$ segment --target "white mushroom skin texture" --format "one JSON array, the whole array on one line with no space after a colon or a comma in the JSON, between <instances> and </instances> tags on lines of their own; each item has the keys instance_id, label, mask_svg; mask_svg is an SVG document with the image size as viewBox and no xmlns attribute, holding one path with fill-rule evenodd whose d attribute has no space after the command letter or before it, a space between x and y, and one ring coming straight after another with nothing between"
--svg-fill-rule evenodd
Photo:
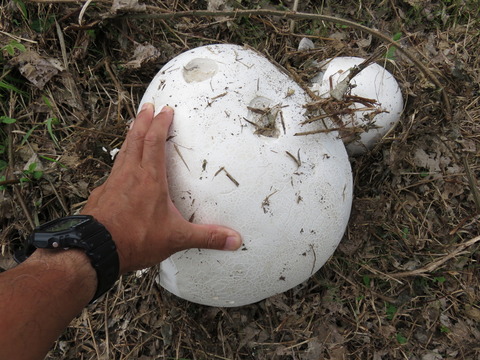
<instances>
[{"instance_id":1,"label":"white mushroom skin texture","mask_svg":"<svg viewBox=\"0 0 480 360\"><path fill-rule=\"evenodd\" d=\"M352 174L344 145L336 132L294 137L295 133L319 128L299 125L305 118L303 105L310 101L305 92L283 72L258 53L235 45L210 45L188 51L171 60L155 77L147 89L141 102L153 102L158 112L164 104L174 107L175 115L166 147L169 188L173 202L185 218L196 223L210 223L228 226L240 232L244 242L242 248L234 252L214 250L192 249L175 254L160 264L159 283L173 294L193 302L213 306L240 306L256 302L287 290L305 281L319 269L333 253L342 237L349 218L352 199Z\"/></svg>"},{"instance_id":2,"label":"white mushroom skin texture","mask_svg":"<svg viewBox=\"0 0 480 360\"><path fill-rule=\"evenodd\" d=\"M403 109L403 99L401 91L397 82L391 73L374 62L350 80L351 89L346 93L356 96L376 100L375 108L381 111L372 118L375 110L356 111L351 114L342 116L342 120L347 127L358 127L364 130L356 140L346 145L348 153L352 155L358 155L372 149L399 120ZM331 91L348 76L351 68L362 63L364 59L356 57L338 57L325 61L322 70L310 89L323 98L331 97ZM365 108L365 104L355 103L350 108L358 109Z\"/></svg>"}]
</instances>

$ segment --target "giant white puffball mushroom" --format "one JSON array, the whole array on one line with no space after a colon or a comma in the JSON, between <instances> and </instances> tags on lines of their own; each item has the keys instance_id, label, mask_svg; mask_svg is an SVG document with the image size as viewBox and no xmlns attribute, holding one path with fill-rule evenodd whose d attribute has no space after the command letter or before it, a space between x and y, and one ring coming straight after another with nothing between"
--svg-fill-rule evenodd
<instances>
[{"instance_id":1,"label":"giant white puffball mushroom","mask_svg":"<svg viewBox=\"0 0 480 360\"><path fill-rule=\"evenodd\" d=\"M372 107L355 101L350 107L353 111L340 117L346 128L357 128L362 131L356 139L346 145L349 154L356 155L364 153L368 150L372 149L399 120L403 109L403 99L401 91L397 82L393 75L380 65L372 63L356 75L348 82L347 78L352 68L361 64L365 59L354 57L338 57L324 61L321 73L316 78L311 88L315 92L320 96L326 98L340 97L335 92L347 90L346 94L377 101ZM341 88L349 82L348 90ZM359 110L370 108L370 110Z\"/></svg>"},{"instance_id":2,"label":"giant white puffball mushroom","mask_svg":"<svg viewBox=\"0 0 480 360\"><path fill-rule=\"evenodd\" d=\"M174 254L160 264L159 283L173 294L193 302L213 306L240 306L256 302L287 290L305 281L321 267L333 253L342 237L349 217L352 199L352 174L344 145L335 131L305 136L294 135L314 128L300 125L305 119L304 105L310 100L304 91L286 74L257 52L237 45L209 45L182 53L164 66L149 85L140 104L153 102L158 112L163 105L174 107L175 113L166 148L169 189L173 202L185 218L193 222L224 225L237 230L243 237L243 247L237 251L191 249Z\"/></svg>"}]
</instances>

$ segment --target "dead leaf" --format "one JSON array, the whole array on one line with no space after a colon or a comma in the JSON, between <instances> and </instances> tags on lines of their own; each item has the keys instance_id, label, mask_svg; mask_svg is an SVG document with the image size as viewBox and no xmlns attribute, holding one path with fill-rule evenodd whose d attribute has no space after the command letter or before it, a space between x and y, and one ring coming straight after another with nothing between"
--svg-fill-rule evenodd
<instances>
[{"instance_id":1,"label":"dead leaf","mask_svg":"<svg viewBox=\"0 0 480 360\"><path fill-rule=\"evenodd\" d=\"M365 48L371 45L372 39L372 35L369 35L367 38L359 40L356 42L357 46L361 48Z\"/></svg>"},{"instance_id":2,"label":"dead leaf","mask_svg":"<svg viewBox=\"0 0 480 360\"><path fill-rule=\"evenodd\" d=\"M10 219L14 216L14 212L12 207L13 201L12 203L11 195L6 192L2 191L1 193L0 191L0 218L5 219ZM1 234L4 235L7 231L4 227Z\"/></svg>"},{"instance_id":3,"label":"dead leaf","mask_svg":"<svg viewBox=\"0 0 480 360\"><path fill-rule=\"evenodd\" d=\"M444 359L442 355L433 351L432 352L428 352L428 353L423 355L421 359L424 360L439 360Z\"/></svg>"},{"instance_id":4,"label":"dead leaf","mask_svg":"<svg viewBox=\"0 0 480 360\"><path fill-rule=\"evenodd\" d=\"M71 72L63 72L61 77L61 81L65 87L63 90L60 86L56 89L55 94L61 101L78 110L80 115L85 109L79 88L79 84L75 79Z\"/></svg>"},{"instance_id":5,"label":"dead leaf","mask_svg":"<svg viewBox=\"0 0 480 360\"><path fill-rule=\"evenodd\" d=\"M462 344L465 348L469 344L478 344L480 340L480 331L476 328L476 324L472 326L463 320L459 320L456 324L449 328L452 331L449 333L449 337L453 338L456 343Z\"/></svg>"},{"instance_id":6,"label":"dead leaf","mask_svg":"<svg viewBox=\"0 0 480 360\"><path fill-rule=\"evenodd\" d=\"M89 194L89 184L83 180L80 180L75 183L73 183L68 186L69 192L70 192L82 198L88 198Z\"/></svg>"},{"instance_id":7,"label":"dead leaf","mask_svg":"<svg viewBox=\"0 0 480 360\"><path fill-rule=\"evenodd\" d=\"M388 354L388 351L385 349L381 349L383 350L375 351L373 355L373 360L382 360L384 356Z\"/></svg>"},{"instance_id":8,"label":"dead leaf","mask_svg":"<svg viewBox=\"0 0 480 360\"><path fill-rule=\"evenodd\" d=\"M440 170L440 165L439 158L434 155L427 154L424 149L418 148L415 151L414 157L414 161L416 165L422 168L427 169L431 172L433 173L441 171Z\"/></svg>"},{"instance_id":9,"label":"dead leaf","mask_svg":"<svg viewBox=\"0 0 480 360\"><path fill-rule=\"evenodd\" d=\"M347 38L347 34L344 32L336 32L329 35L329 38L341 41L345 40Z\"/></svg>"},{"instance_id":10,"label":"dead leaf","mask_svg":"<svg viewBox=\"0 0 480 360\"><path fill-rule=\"evenodd\" d=\"M34 169L36 170L34 171L43 171L44 169L43 165L38 156L36 153L33 153L29 159L26 163L23 168L24 171L28 171L30 167L32 164L36 164Z\"/></svg>"},{"instance_id":11,"label":"dead leaf","mask_svg":"<svg viewBox=\"0 0 480 360\"><path fill-rule=\"evenodd\" d=\"M465 309L465 312L468 317L472 319L478 323L480 323L480 310L470 305L467 305Z\"/></svg>"},{"instance_id":12,"label":"dead leaf","mask_svg":"<svg viewBox=\"0 0 480 360\"><path fill-rule=\"evenodd\" d=\"M276 347L275 352L274 350L275 357L281 357L283 358L287 356L292 354L292 352L291 348L289 348L283 345L279 345L281 346Z\"/></svg>"},{"instance_id":13,"label":"dead leaf","mask_svg":"<svg viewBox=\"0 0 480 360\"><path fill-rule=\"evenodd\" d=\"M278 309L280 309L288 313L290 311L290 307L285 303L286 299L285 295L282 293L283 294L278 294L271 297L267 299L268 304Z\"/></svg>"},{"instance_id":14,"label":"dead leaf","mask_svg":"<svg viewBox=\"0 0 480 360\"><path fill-rule=\"evenodd\" d=\"M445 182L441 195L442 199L447 200L460 195L464 193L465 189L465 188L462 183L450 182Z\"/></svg>"},{"instance_id":15,"label":"dead leaf","mask_svg":"<svg viewBox=\"0 0 480 360\"><path fill-rule=\"evenodd\" d=\"M142 4L141 6L138 2L138 0L114 0L112 6L110 10L111 13L115 14L119 12L120 11L124 12L125 11L132 11L141 12L146 10L146 5Z\"/></svg>"},{"instance_id":16,"label":"dead leaf","mask_svg":"<svg viewBox=\"0 0 480 360\"><path fill-rule=\"evenodd\" d=\"M346 359L347 351L346 353L346 348L342 345L337 345L328 350L331 359L337 359L339 360Z\"/></svg>"},{"instance_id":17,"label":"dead leaf","mask_svg":"<svg viewBox=\"0 0 480 360\"><path fill-rule=\"evenodd\" d=\"M144 44L137 44L136 48L135 48L133 56L133 60L128 62L124 65L126 68L135 69L142 67L143 64L147 62L154 61L159 58L161 54L159 50L150 44L142 45Z\"/></svg>"},{"instance_id":18,"label":"dead leaf","mask_svg":"<svg viewBox=\"0 0 480 360\"><path fill-rule=\"evenodd\" d=\"M172 336L173 332L171 324L167 323L163 323L160 329L162 335L164 346L168 346L171 345L172 341Z\"/></svg>"},{"instance_id":19,"label":"dead leaf","mask_svg":"<svg viewBox=\"0 0 480 360\"><path fill-rule=\"evenodd\" d=\"M305 51L310 50L315 48L313 41L308 38L302 38L300 42L299 41L298 50L301 51Z\"/></svg>"},{"instance_id":20,"label":"dead leaf","mask_svg":"<svg viewBox=\"0 0 480 360\"><path fill-rule=\"evenodd\" d=\"M385 339L389 339L393 337L397 330L394 325L381 325L380 328L380 332Z\"/></svg>"},{"instance_id":21,"label":"dead leaf","mask_svg":"<svg viewBox=\"0 0 480 360\"><path fill-rule=\"evenodd\" d=\"M12 256L9 253L8 255L0 257L0 269L7 270L12 268L16 266L16 263Z\"/></svg>"},{"instance_id":22,"label":"dead leaf","mask_svg":"<svg viewBox=\"0 0 480 360\"><path fill-rule=\"evenodd\" d=\"M50 81L53 76L64 70L59 60L51 58L44 58L34 51L25 51L11 61L16 65L23 76L38 88L42 90L47 82Z\"/></svg>"},{"instance_id":23,"label":"dead leaf","mask_svg":"<svg viewBox=\"0 0 480 360\"><path fill-rule=\"evenodd\" d=\"M325 348L324 344L321 343L318 338L314 338L308 342L308 347L305 353L302 358L302 360L316 360L321 359Z\"/></svg>"},{"instance_id":24,"label":"dead leaf","mask_svg":"<svg viewBox=\"0 0 480 360\"><path fill-rule=\"evenodd\" d=\"M219 11L217 10L224 11L228 11L233 10L233 7L230 5L228 0L209 0L207 6L207 10L212 11Z\"/></svg>"},{"instance_id":25,"label":"dead leaf","mask_svg":"<svg viewBox=\"0 0 480 360\"><path fill-rule=\"evenodd\" d=\"M249 343L260 333L260 329L255 325L257 324L252 323L243 329L239 335L240 339L238 347L238 351L239 350L243 347Z\"/></svg>"}]
</instances>

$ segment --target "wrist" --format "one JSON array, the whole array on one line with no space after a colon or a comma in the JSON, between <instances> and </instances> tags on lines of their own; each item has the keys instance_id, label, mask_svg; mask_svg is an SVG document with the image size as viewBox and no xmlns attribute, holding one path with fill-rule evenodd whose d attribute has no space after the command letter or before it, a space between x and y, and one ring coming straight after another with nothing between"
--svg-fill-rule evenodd
<instances>
[{"instance_id":1,"label":"wrist","mask_svg":"<svg viewBox=\"0 0 480 360\"><path fill-rule=\"evenodd\" d=\"M93 302L111 288L117 280L119 275L119 259L115 244L112 239L111 235L105 227L91 216L85 215L73 215L50 221L37 227L28 239L25 249L16 253L16 262L22 262L35 252L34 261L52 261L52 268L61 269L67 265L66 260L71 262L69 269L75 272L79 265L86 269L95 271L97 288L90 301Z\"/></svg>"},{"instance_id":2,"label":"wrist","mask_svg":"<svg viewBox=\"0 0 480 360\"><path fill-rule=\"evenodd\" d=\"M86 305L93 297L97 288L97 274L92 265L90 260L83 250L79 249L60 250L38 249L25 261L25 265L34 266L41 272L47 272L55 278L58 274L58 288L68 292L75 293L76 299ZM83 289L79 293L78 289Z\"/></svg>"}]
</instances>

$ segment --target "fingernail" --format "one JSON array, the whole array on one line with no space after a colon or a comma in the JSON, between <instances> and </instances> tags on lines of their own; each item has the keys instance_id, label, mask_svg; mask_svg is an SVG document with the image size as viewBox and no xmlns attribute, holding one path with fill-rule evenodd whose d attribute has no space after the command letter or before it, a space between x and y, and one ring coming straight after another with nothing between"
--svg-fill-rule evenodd
<instances>
[{"instance_id":1,"label":"fingernail","mask_svg":"<svg viewBox=\"0 0 480 360\"><path fill-rule=\"evenodd\" d=\"M154 104L152 103L147 102L143 104L141 110L141 111L149 109L153 109L154 108Z\"/></svg>"},{"instance_id":2,"label":"fingernail","mask_svg":"<svg viewBox=\"0 0 480 360\"><path fill-rule=\"evenodd\" d=\"M161 110L160 112L162 113L169 112L173 112L173 108L169 106L164 106Z\"/></svg>"},{"instance_id":3,"label":"fingernail","mask_svg":"<svg viewBox=\"0 0 480 360\"><path fill-rule=\"evenodd\" d=\"M228 236L225 242L225 244L223 250L227 250L231 251L236 250L242 245L242 239L238 236Z\"/></svg>"}]
</instances>

